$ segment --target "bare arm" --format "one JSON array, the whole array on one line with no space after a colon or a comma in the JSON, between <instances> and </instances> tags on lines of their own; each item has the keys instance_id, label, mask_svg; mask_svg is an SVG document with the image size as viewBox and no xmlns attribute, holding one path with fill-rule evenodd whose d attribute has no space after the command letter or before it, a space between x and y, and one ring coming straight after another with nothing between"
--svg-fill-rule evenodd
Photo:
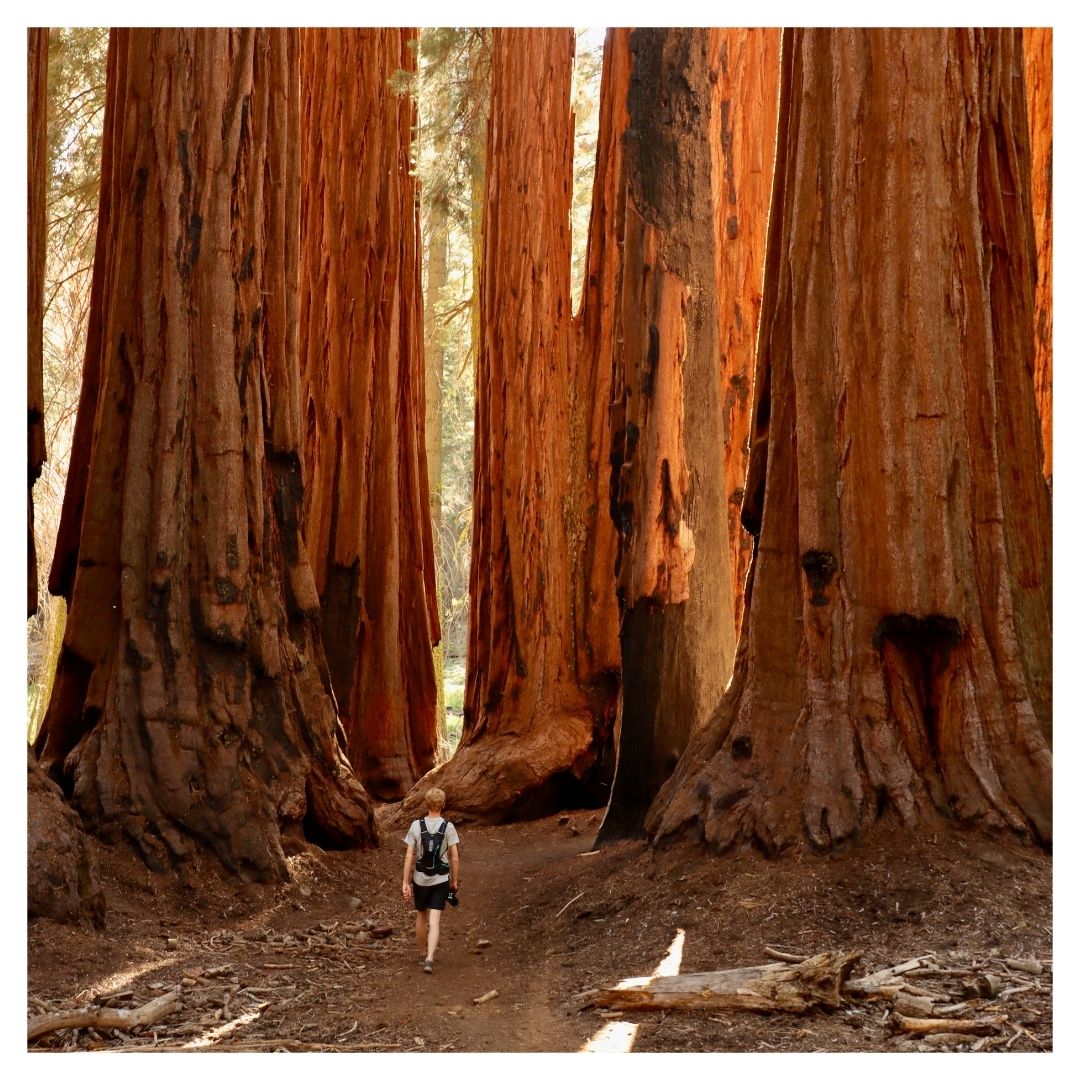
<instances>
[{"instance_id":1,"label":"bare arm","mask_svg":"<svg viewBox=\"0 0 1080 1080\"><path fill-rule=\"evenodd\" d=\"M450 873L450 882L451 888L456 890L458 888L459 872L459 864L458 845L456 844L449 849L451 870Z\"/></svg>"},{"instance_id":2,"label":"bare arm","mask_svg":"<svg viewBox=\"0 0 1080 1080\"><path fill-rule=\"evenodd\" d=\"M411 900L413 894L412 875L412 869L414 862L414 845L410 842L407 847L404 864L402 890L403 896L406 901Z\"/></svg>"}]
</instances>

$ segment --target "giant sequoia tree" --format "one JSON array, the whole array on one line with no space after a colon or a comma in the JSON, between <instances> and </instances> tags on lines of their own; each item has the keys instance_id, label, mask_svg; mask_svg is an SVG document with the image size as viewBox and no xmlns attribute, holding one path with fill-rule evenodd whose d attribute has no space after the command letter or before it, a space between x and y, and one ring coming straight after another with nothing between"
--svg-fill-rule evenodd
<instances>
[{"instance_id":1,"label":"giant sequoia tree","mask_svg":"<svg viewBox=\"0 0 1080 1080\"><path fill-rule=\"evenodd\" d=\"M574 628L574 554L582 549L571 529L589 526L574 502L583 495L587 506L597 502L598 475L581 484L571 478L585 456L572 454L569 399L574 385L569 281L572 118L569 107L574 41L572 30L494 30L492 41L492 79L481 276L469 651L462 743L453 758L426 779L446 789L455 814L504 819L542 813L559 804L597 795L593 786L610 733L610 688L602 682L598 705L578 680ZM419 790L405 806L408 813L418 804Z\"/></svg>"},{"instance_id":2,"label":"giant sequoia tree","mask_svg":"<svg viewBox=\"0 0 1080 1080\"><path fill-rule=\"evenodd\" d=\"M629 36L629 80L624 82L628 129L624 138L621 293L616 324L612 507L619 531L618 573L624 687L616 775L601 842L639 832L649 804L677 761L691 733L705 722L721 698L734 655L745 547L734 506L741 498L749 385L749 359L760 299L767 178L775 120L778 43L772 31L668 30L640 29Z\"/></svg>"},{"instance_id":3,"label":"giant sequoia tree","mask_svg":"<svg viewBox=\"0 0 1080 1080\"><path fill-rule=\"evenodd\" d=\"M1032 376L1035 259L1020 31L910 30L785 31L777 160L754 391L753 448L743 519L757 539L747 612L731 685L713 720L695 737L650 811L646 827L656 838L689 829L717 850L750 842L771 853L803 841L818 849L840 844L883 816L913 827L943 818L1051 841L1049 495L1040 475L1039 433Z\"/></svg>"},{"instance_id":4,"label":"giant sequoia tree","mask_svg":"<svg viewBox=\"0 0 1080 1080\"><path fill-rule=\"evenodd\" d=\"M416 71L415 32L402 29L303 30L302 34L301 197L300 345L303 403L306 413L304 530L321 602L324 648L347 739L349 757L367 789L382 799L401 798L435 762L437 701L432 648L439 638L424 432L423 316L420 292L420 251L416 183L410 172L410 146L416 110L409 96L395 94L389 81L401 70Z\"/></svg>"},{"instance_id":5,"label":"giant sequoia tree","mask_svg":"<svg viewBox=\"0 0 1080 1080\"><path fill-rule=\"evenodd\" d=\"M27 302L28 512L27 617L34 615L38 607L38 572L35 545L32 489L45 460L43 365L43 305L46 249L47 85L49 32L47 28L29 28L27 32L27 99L28 121L27 141L28 153Z\"/></svg>"},{"instance_id":6,"label":"giant sequoia tree","mask_svg":"<svg viewBox=\"0 0 1080 1080\"><path fill-rule=\"evenodd\" d=\"M629 73L628 28L609 28L604 47L597 153L587 239L581 307L573 322L572 364L573 390L570 400L570 497L566 504L572 572L571 577L576 676L597 711L613 714L617 706L621 663L614 570L618 541L614 522L608 511L610 496L611 401L619 282L622 199L622 137L626 128L626 86Z\"/></svg>"},{"instance_id":7,"label":"giant sequoia tree","mask_svg":"<svg viewBox=\"0 0 1080 1080\"><path fill-rule=\"evenodd\" d=\"M317 627L319 603L300 530L302 429L296 351L297 252L299 236L297 35L294 30L113 30L109 54L99 222L84 378L63 515L49 586L69 599L70 613L53 694L37 747L42 762L65 784L84 820L107 837L127 835L151 866L162 867L207 846L239 874L264 879L286 874L281 832L302 829L319 842L352 846L374 839L373 809L346 760Z\"/></svg>"}]
</instances>

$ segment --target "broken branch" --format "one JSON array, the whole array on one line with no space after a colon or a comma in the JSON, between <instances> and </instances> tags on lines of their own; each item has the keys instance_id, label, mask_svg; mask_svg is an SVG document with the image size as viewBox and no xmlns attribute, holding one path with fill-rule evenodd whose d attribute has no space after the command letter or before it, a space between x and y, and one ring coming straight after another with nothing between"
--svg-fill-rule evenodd
<instances>
[{"instance_id":1,"label":"broken branch","mask_svg":"<svg viewBox=\"0 0 1080 1080\"><path fill-rule=\"evenodd\" d=\"M179 1007L180 989L175 989L134 1009L125 1009L101 1007L87 1008L43 1015L32 1020L28 1027L28 1042L54 1031L78 1028L91 1028L97 1030L131 1031L136 1028L149 1026Z\"/></svg>"},{"instance_id":2,"label":"broken branch","mask_svg":"<svg viewBox=\"0 0 1080 1080\"><path fill-rule=\"evenodd\" d=\"M982 1036L995 1034L1000 1030L1001 1022L996 1020L965 1020L953 1018L923 1018L904 1016L894 1012L889 1020L890 1026L899 1033L923 1035L933 1033L946 1033Z\"/></svg>"}]
</instances>

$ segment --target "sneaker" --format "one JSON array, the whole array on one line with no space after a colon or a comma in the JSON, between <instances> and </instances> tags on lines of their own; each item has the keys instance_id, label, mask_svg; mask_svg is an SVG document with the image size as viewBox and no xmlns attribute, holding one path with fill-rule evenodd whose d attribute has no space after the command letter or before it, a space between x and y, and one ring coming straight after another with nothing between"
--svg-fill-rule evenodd
<instances>
[{"instance_id":1,"label":"sneaker","mask_svg":"<svg viewBox=\"0 0 1080 1080\"><path fill-rule=\"evenodd\" d=\"M433 961L424 959L422 964L422 968L425 974L433 974Z\"/></svg>"},{"instance_id":2,"label":"sneaker","mask_svg":"<svg viewBox=\"0 0 1080 1080\"><path fill-rule=\"evenodd\" d=\"M422 967L426 960L426 958L423 954L419 954L417 958L417 964Z\"/></svg>"}]
</instances>

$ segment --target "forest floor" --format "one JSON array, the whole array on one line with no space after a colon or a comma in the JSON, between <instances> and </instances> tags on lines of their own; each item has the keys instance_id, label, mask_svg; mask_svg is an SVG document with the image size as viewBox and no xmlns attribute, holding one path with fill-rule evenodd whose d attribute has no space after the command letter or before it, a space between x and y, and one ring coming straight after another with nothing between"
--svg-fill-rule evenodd
<instances>
[{"instance_id":1,"label":"forest floor","mask_svg":"<svg viewBox=\"0 0 1080 1080\"><path fill-rule=\"evenodd\" d=\"M183 878L152 874L123 849L97 846L107 898L107 927L102 931L35 920L28 927L29 1016L96 1004L132 1008L181 986L180 1008L142 1032L57 1031L36 1041L37 1050L470 1051L1044 1051L1052 1049L1051 858L1031 849L953 833L915 839L880 828L849 853L767 860L753 853L715 859L687 842L656 850L633 840L591 853L600 811L576 811L521 825L461 828L461 904L447 909L433 976L417 967L412 911L400 898L403 848L395 807L382 808L383 846L365 853L327 852L308 846L288 857L293 880L283 885L237 885L212 868L194 868ZM762 964L767 943L807 955L831 949L863 951L856 976L934 952L942 968L978 968L1005 976L1008 993L993 1001L972 1001L966 1015L995 1019L999 1033L958 1043L890 1033L886 1003L850 1003L800 1016L743 1014L715 1009L608 1014L583 1006L576 993L654 972L675 945L684 973ZM1005 958L1038 959L1046 968L1038 977L1009 971Z\"/></svg>"}]
</instances>

